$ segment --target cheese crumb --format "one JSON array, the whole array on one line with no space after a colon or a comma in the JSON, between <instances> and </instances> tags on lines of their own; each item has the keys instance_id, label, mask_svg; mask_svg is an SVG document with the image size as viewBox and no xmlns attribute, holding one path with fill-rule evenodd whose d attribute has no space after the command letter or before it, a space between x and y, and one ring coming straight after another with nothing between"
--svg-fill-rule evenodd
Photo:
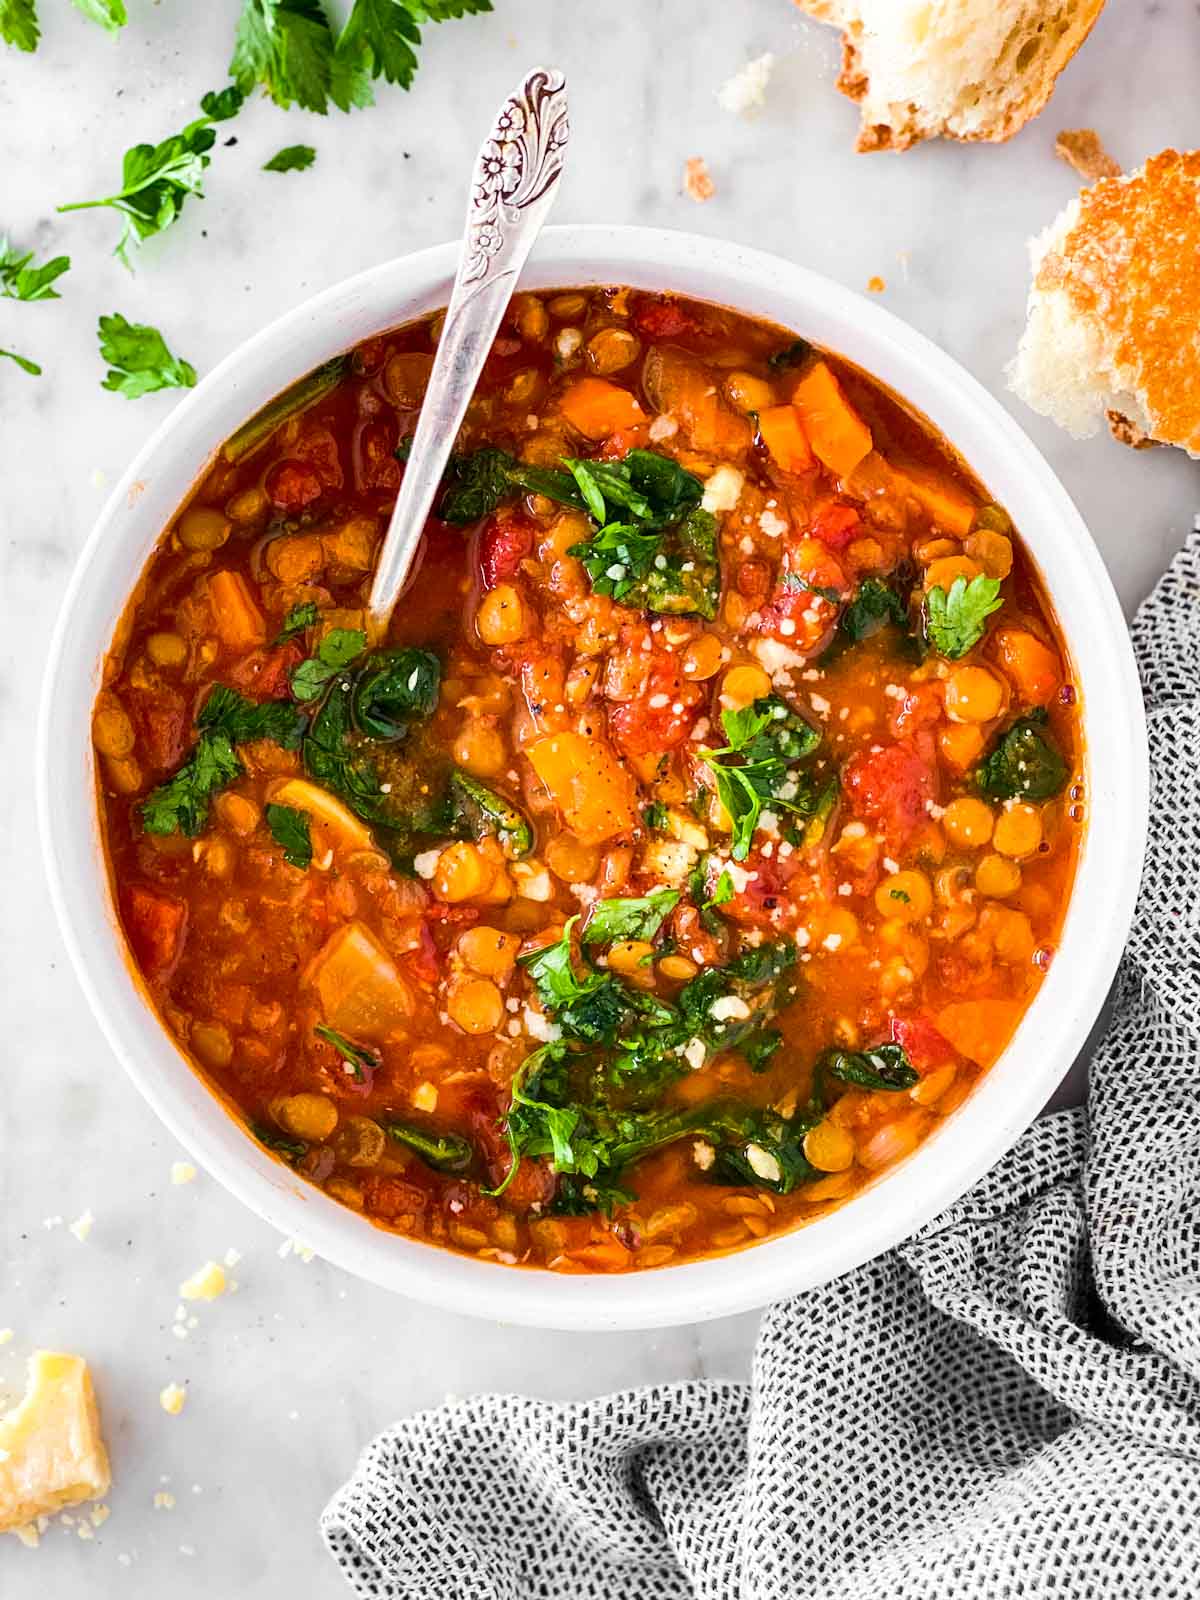
<instances>
[{"instance_id":1,"label":"cheese crumb","mask_svg":"<svg viewBox=\"0 0 1200 1600\"><path fill-rule=\"evenodd\" d=\"M776 515L772 511L765 509L760 514L758 518L758 524L762 532L769 538L779 538L788 531L789 524L787 520Z\"/></svg>"},{"instance_id":2,"label":"cheese crumb","mask_svg":"<svg viewBox=\"0 0 1200 1600\"><path fill-rule=\"evenodd\" d=\"M227 1285L226 1275L222 1265L210 1260L201 1268L179 1286L179 1294L184 1301L204 1300L209 1301L216 1299L225 1292Z\"/></svg>"},{"instance_id":3,"label":"cheese crumb","mask_svg":"<svg viewBox=\"0 0 1200 1600\"><path fill-rule=\"evenodd\" d=\"M708 1013L714 1021L722 1022L730 1020L747 1020L751 1015L751 1009L743 999L733 994L719 997L711 1006Z\"/></svg>"},{"instance_id":4,"label":"cheese crumb","mask_svg":"<svg viewBox=\"0 0 1200 1600\"><path fill-rule=\"evenodd\" d=\"M715 1160L715 1148L708 1141L697 1139L693 1144L693 1156L696 1166L703 1171L708 1171L712 1166Z\"/></svg>"},{"instance_id":5,"label":"cheese crumb","mask_svg":"<svg viewBox=\"0 0 1200 1600\"><path fill-rule=\"evenodd\" d=\"M678 431L679 424L676 419L665 413L655 417L648 428L648 437L651 442L658 443L674 436Z\"/></svg>"},{"instance_id":6,"label":"cheese crumb","mask_svg":"<svg viewBox=\"0 0 1200 1600\"><path fill-rule=\"evenodd\" d=\"M745 117L752 116L765 105L767 89L776 59L773 53L768 52L750 60L721 86L717 93L717 100L720 107L728 113Z\"/></svg>"},{"instance_id":7,"label":"cheese crumb","mask_svg":"<svg viewBox=\"0 0 1200 1600\"><path fill-rule=\"evenodd\" d=\"M776 1157L756 1144L748 1144L745 1152L747 1161L754 1173L765 1182L778 1183L782 1178L782 1171Z\"/></svg>"},{"instance_id":8,"label":"cheese crumb","mask_svg":"<svg viewBox=\"0 0 1200 1600\"><path fill-rule=\"evenodd\" d=\"M170 1171L170 1177L173 1185L183 1185L191 1183L197 1176L197 1168L189 1162L180 1161L172 1164Z\"/></svg>"},{"instance_id":9,"label":"cheese crumb","mask_svg":"<svg viewBox=\"0 0 1200 1600\"><path fill-rule=\"evenodd\" d=\"M705 1062L707 1051L703 1040L696 1038L689 1040L683 1051L684 1058L693 1072L701 1069Z\"/></svg>"},{"instance_id":10,"label":"cheese crumb","mask_svg":"<svg viewBox=\"0 0 1200 1600\"><path fill-rule=\"evenodd\" d=\"M93 1214L89 1208L69 1225L69 1230L79 1242L85 1243L90 1235L95 1219Z\"/></svg>"},{"instance_id":11,"label":"cheese crumb","mask_svg":"<svg viewBox=\"0 0 1200 1600\"><path fill-rule=\"evenodd\" d=\"M417 854L414 858L413 864L415 872L422 878L428 880L433 878L441 852L437 847Z\"/></svg>"},{"instance_id":12,"label":"cheese crumb","mask_svg":"<svg viewBox=\"0 0 1200 1600\"><path fill-rule=\"evenodd\" d=\"M721 465L705 481L701 509L713 514L735 510L745 482L744 473L729 465Z\"/></svg>"},{"instance_id":13,"label":"cheese crumb","mask_svg":"<svg viewBox=\"0 0 1200 1600\"><path fill-rule=\"evenodd\" d=\"M166 1386L160 1391L159 1402L162 1409L170 1415L179 1415L183 1410L187 1396L187 1390L182 1386L173 1382Z\"/></svg>"}]
</instances>

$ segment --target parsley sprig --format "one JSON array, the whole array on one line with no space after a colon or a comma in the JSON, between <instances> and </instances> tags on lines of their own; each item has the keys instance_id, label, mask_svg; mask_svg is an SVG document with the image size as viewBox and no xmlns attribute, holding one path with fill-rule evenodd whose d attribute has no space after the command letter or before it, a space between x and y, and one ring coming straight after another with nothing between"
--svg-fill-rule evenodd
<instances>
[{"instance_id":1,"label":"parsley sprig","mask_svg":"<svg viewBox=\"0 0 1200 1600\"><path fill-rule=\"evenodd\" d=\"M927 636L934 649L947 659L956 660L966 655L983 637L987 618L1002 606L1001 580L979 573L968 582L962 575L954 580L948 592L940 587L931 588L925 598L925 616Z\"/></svg>"},{"instance_id":2,"label":"parsley sprig","mask_svg":"<svg viewBox=\"0 0 1200 1600\"><path fill-rule=\"evenodd\" d=\"M69 269L71 262L68 256L57 256L38 266L32 266L33 252L27 252L22 255L4 238L0 236L0 296L30 303L61 298L52 284Z\"/></svg>"},{"instance_id":3,"label":"parsley sprig","mask_svg":"<svg viewBox=\"0 0 1200 1600\"><path fill-rule=\"evenodd\" d=\"M738 862L746 858L763 809L780 808L802 816L812 815L819 800L816 789L792 769L812 755L820 745L820 734L776 696L767 696L742 709L724 711L720 719L728 743L719 749L702 749L701 754L713 773L718 796L732 822L731 856Z\"/></svg>"},{"instance_id":4,"label":"parsley sprig","mask_svg":"<svg viewBox=\"0 0 1200 1600\"><path fill-rule=\"evenodd\" d=\"M164 388L194 386L198 380L194 366L171 353L160 331L149 325L131 324L119 313L100 317L98 328L100 355L110 365L101 387L123 394L128 398L136 398Z\"/></svg>"},{"instance_id":5,"label":"parsley sprig","mask_svg":"<svg viewBox=\"0 0 1200 1600\"><path fill-rule=\"evenodd\" d=\"M268 803L265 809L265 817L273 839L282 847L285 861L292 865L305 870L311 866L313 851L310 828L310 815L306 811L293 807L276 803Z\"/></svg>"},{"instance_id":6,"label":"parsley sprig","mask_svg":"<svg viewBox=\"0 0 1200 1600\"><path fill-rule=\"evenodd\" d=\"M11 360L22 370L28 374L38 376L42 375L42 368L34 361L11 350L0 348L0 358L5 358Z\"/></svg>"},{"instance_id":7,"label":"parsley sprig","mask_svg":"<svg viewBox=\"0 0 1200 1600\"><path fill-rule=\"evenodd\" d=\"M291 677L291 691L298 700L306 702L319 698L336 674L360 656L366 648L366 634L362 630L334 628L319 643L315 653L297 667Z\"/></svg>"}]
</instances>

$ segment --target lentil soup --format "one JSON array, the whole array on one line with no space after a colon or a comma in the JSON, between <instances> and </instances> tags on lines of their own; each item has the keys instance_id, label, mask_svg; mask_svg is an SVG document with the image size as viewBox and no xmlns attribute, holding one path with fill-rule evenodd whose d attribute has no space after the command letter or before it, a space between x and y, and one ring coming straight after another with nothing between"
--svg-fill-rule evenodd
<instances>
[{"instance_id":1,"label":"lentil soup","mask_svg":"<svg viewBox=\"0 0 1200 1600\"><path fill-rule=\"evenodd\" d=\"M1064 643L1016 532L943 439L871 378L776 327L710 305L613 288L518 296L488 359L410 583L384 640L367 636L365 599L436 349L439 316L371 340L305 378L228 441L153 553L114 639L94 717L100 804L114 893L133 959L166 1028L251 1134L329 1195L385 1228L497 1261L578 1273L646 1268L737 1248L821 1214L916 1148L1000 1055L1053 959L1084 823L1079 717Z\"/></svg>"}]
</instances>

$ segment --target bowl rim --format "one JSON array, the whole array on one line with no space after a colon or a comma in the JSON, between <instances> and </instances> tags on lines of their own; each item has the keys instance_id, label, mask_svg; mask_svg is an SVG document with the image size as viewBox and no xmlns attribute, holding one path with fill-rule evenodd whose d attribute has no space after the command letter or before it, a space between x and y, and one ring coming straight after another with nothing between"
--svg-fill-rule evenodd
<instances>
[{"instance_id":1,"label":"bowl rim","mask_svg":"<svg viewBox=\"0 0 1200 1600\"><path fill-rule=\"evenodd\" d=\"M866 368L926 415L1010 510L1044 579L1081 682L1090 814L1057 957L1007 1049L964 1103L915 1152L826 1217L732 1253L625 1275L566 1276L539 1269L506 1268L380 1230L294 1174L251 1141L166 1032L126 959L99 837L86 730L113 626L155 541L232 427L212 419L237 407L240 421L285 386L277 377L290 363L293 380L342 349L444 303L457 261L456 241L431 247L342 280L282 315L227 355L158 425L112 491L75 564L54 629L39 708L36 763L39 828L51 897L73 968L109 1046L159 1118L202 1166L261 1218L362 1278L448 1310L546 1328L624 1330L691 1323L748 1310L833 1279L898 1244L951 1205L1003 1156L1039 1112L1087 1039L1115 973L1136 900L1150 804L1144 709L1129 634L1108 573L1078 510L1045 460L1004 407L950 356L887 309L806 268L734 242L654 228L572 223L544 230L521 282L537 290L612 283L678 292L782 323ZM91 824L80 826L78 795L82 783Z\"/></svg>"}]
</instances>

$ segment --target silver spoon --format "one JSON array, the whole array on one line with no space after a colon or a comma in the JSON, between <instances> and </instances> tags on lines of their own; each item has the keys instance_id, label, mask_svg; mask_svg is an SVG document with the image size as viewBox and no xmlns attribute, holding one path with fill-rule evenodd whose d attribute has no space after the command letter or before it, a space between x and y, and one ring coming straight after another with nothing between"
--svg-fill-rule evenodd
<instances>
[{"instance_id":1,"label":"silver spoon","mask_svg":"<svg viewBox=\"0 0 1200 1600\"><path fill-rule=\"evenodd\" d=\"M536 69L528 73L503 104L476 160L458 270L402 483L381 553L368 604L372 638L383 639L395 602L404 585L448 459L482 369L522 269L555 198L569 135L565 79L558 70Z\"/></svg>"}]
</instances>

